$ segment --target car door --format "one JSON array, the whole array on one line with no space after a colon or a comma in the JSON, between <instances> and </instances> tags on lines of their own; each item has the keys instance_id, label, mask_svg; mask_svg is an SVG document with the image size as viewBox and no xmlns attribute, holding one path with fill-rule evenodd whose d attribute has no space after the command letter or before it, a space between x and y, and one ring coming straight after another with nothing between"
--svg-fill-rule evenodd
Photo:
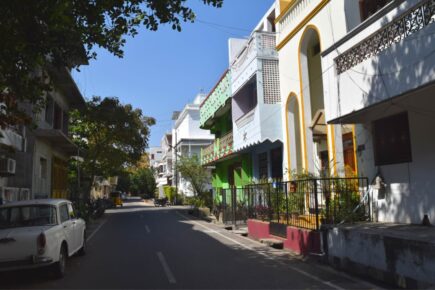
<instances>
[{"instance_id":1,"label":"car door","mask_svg":"<svg viewBox=\"0 0 435 290\"><path fill-rule=\"evenodd\" d=\"M75 250L74 235L74 226L73 222L70 218L68 210L68 204L64 203L59 206L60 225L61 224L64 235L67 242L68 246L69 253L71 253Z\"/></svg>"},{"instance_id":2,"label":"car door","mask_svg":"<svg viewBox=\"0 0 435 290\"><path fill-rule=\"evenodd\" d=\"M75 251L79 249L81 247L82 243L82 236L81 229L78 218L77 217L73 208L72 203L68 203L67 205L68 209L68 214L70 219L72 223L72 231L73 229L72 239L74 244L73 249Z\"/></svg>"}]
</instances>

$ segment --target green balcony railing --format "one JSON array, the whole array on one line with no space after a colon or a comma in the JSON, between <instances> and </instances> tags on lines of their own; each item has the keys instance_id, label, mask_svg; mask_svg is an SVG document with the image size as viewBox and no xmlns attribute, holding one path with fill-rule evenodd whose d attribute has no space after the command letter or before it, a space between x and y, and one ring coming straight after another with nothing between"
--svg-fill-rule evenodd
<instances>
[{"instance_id":1,"label":"green balcony railing","mask_svg":"<svg viewBox=\"0 0 435 290\"><path fill-rule=\"evenodd\" d=\"M218 160L232 153L233 151L233 135L232 131L225 135L220 138L216 138L214 142L208 146L201 150L201 164L205 165Z\"/></svg>"}]
</instances>

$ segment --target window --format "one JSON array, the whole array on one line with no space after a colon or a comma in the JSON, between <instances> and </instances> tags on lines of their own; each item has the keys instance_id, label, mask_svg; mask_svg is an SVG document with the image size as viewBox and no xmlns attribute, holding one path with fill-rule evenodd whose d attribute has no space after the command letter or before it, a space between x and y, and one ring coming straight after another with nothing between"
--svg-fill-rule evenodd
<instances>
[{"instance_id":1,"label":"window","mask_svg":"<svg viewBox=\"0 0 435 290\"><path fill-rule=\"evenodd\" d=\"M283 169L282 164L283 160L282 151L282 147L271 150L271 160L272 166L271 170L272 178L277 179L282 179L283 175Z\"/></svg>"},{"instance_id":2,"label":"window","mask_svg":"<svg viewBox=\"0 0 435 290\"><path fill-rule=\"evenodd\" d=\"M42 179L46 179L48 174L47 159L42 157L40 157L40 178Z\"/></svg>"},{"instance_id":3,"label":"window","mask_svg":"<svg viewBox=\"0 0 435 290\"><path fill-rule=\"evenodd\" d=\"M67 204L62 204L59 209L60 209L60 222L62 223L68 220L69 220L69 213L68 209Z\"/></svg>"},{"instance_id":4,"label":"window","mask_svg":"<svg viewBox=\"0 0 435 290\"><path fill-rule=\"evenodd\" d=\"M268 177L268 161L267 152L265 152L258 155L259 169L259 178L262 179L267 179Z\"/></svg>"},{"instance_id":5,"label":"window","mask_svg":"<svg viewBox=\"0 0 435 290\"><path fill-rule=\"evenodd\" d=\"M374 132L373 137L374 137L375 165L382 165L412 162L411 146L409 128L408 117L407 113L402 113L397 115L392 116L378 120L373 123Z\"/></svg>"},{"instance_id":6,"label":"window","mask_svg":"<svg viewBox=\"0 0 435 290\"><path fill-rule=\"evenodd\" d=\"M46 205L29 205L31 206L8 207L0 209L0 228L28 227L34 226L38 226L51 225L56 224L56 211L54 207Z\"/></svg>"},{"instance_id":7,"label":"window","mask_svg":"<svg viewBox=\"0 0 435 290\"><path fill-rule=\"evenodd\" d=\"M69 203L68 206L68 214L70 218L70 219L74 219L76 216L74 210L72 206L73 205Z\"/></svg>"},{"instance_id":8,"label":"window","mask_svg":"<svg viewBox=\"0 0 435 290\"><path fill-rule=\"evenodd\" d=\"M54 121L53 128L56 129L62 129L63 120L62 111L62 110L59 105L55 103L54 106Z\"/></svg>"},{"instance_id":9,"label":"window","mask_svg":"<svg viewBox=\"0 0 435 290\"><path fill-rule=\"evenodd\" d=\"M254 76L247 84L243 86L239 92L233 97L233 112L232 110L233 119L238 120L251 111L257 106L257 78ZM231 125L232 127L232 122Z\"/></svg>"},{"instance_id":10,"label":"window","mask_svg":"<svg viewBox=\"0 0 435 290\"><path fill-rule=\"evenodd\" d=\"M387 3L391 1L392 0L361 0L359 1L360 9L361 21L363 21L370 17L370 16L374 14L387 4Z\"/></svg>"},{"instance_id":11,"label":"window","mask_svg":"<svg viewBox=\"0 0 435 290\"><path fill-rule=\"evenodd\" d=\"M52 97L48 96L47 96L45 104L45 120L48 124L52 125L53 123L53 115L54 105Z\"/></svg>"}]
</instances>

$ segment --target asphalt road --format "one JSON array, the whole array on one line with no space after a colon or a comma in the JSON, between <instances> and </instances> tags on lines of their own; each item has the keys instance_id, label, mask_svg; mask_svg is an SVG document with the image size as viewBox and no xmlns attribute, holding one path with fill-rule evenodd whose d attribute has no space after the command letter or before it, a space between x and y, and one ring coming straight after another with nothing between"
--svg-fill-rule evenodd
<instances>
[{"instance_id":1,"label":"asphalt road","mask_svg":"<svg viewBox=\"0 0 435 290\"><path fill-rule=\"evenodd\" d=\"M89 238L87 255L83 257L73 257L68 261L67 276L60 280L53 280L49 272L43 270L0 273L0 288L55 289L145 289L322 289L374 289L373 285L337 272L329 268L304 262L285 251L268 248L254 241L228 232L221 228L203 221L193 220L186 216L180 208L156 208L133 202L125 205L122 209L112 210L105 214L105 219Z\"/></svg>"}]
</instances>

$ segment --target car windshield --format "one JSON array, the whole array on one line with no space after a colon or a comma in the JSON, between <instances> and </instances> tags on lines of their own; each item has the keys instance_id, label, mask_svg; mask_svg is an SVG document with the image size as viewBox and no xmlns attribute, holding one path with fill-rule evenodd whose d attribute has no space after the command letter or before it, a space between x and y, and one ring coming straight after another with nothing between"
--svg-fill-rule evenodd
<instances>
[{"instance_id":1,"label":"car windshield","mask_svg":"<svg viewBox=\"0 0 435 290\"><path fill-rule=\"evenodd\" d=\"M56 224L56 211L55 207L48 205L30 205L26 206L21 206L0 208L0 228L28 227L35 226L39 226L52 225Z\"/></svg>"}]
</instances>

